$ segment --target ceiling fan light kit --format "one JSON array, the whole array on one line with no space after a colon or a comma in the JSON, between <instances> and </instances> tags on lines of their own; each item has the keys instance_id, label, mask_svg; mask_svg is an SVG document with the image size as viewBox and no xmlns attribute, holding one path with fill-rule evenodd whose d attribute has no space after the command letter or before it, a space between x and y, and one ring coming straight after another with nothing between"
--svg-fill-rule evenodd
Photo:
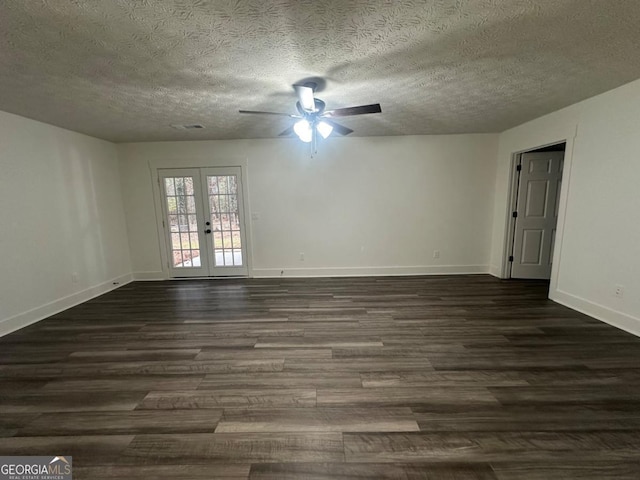
<instances>
[{"instance_id":1,"label":"ceiling fan light kit","mask_svg":"<svg viewBox=\"0 0 640 480\"><path fill-rule=\"evenodd\" d=\"M317 131L325 140L332 133L333 127L323 120L317 121L312 125L307 119L301 119L295 123L293 128L295 133L302 142L309 143L312 141L314 130Z\"/></svg>"},{"instance_id":2,"label":"ceiling fan light kit","mask_svg":"<svg viewBox=\"0 0 640 480\"><path fill-rule=\"evenodd\" d=\"M334 132L342 136L348 135L354 131L332 120L333 117L343 117L382 112L380 104L372 104L325 111L325 102L313 96L318 85L310 82L303 85L293 85L298 98L296 103L297 115L275 112L270 112L247 110L239 110L240 114L254 114L284 116L297 119L293 126L286 129L278 136L289 136L295 133L301 141L312 144L312 155L316 152L317 142L317 133L325 140Z\"/></svg>"}]
</instances>

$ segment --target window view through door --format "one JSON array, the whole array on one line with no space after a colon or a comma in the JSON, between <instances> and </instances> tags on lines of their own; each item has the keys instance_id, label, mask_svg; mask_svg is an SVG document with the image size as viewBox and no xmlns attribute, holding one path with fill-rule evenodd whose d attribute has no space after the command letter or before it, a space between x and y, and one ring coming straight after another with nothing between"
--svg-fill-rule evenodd
<instances>
[{"instance_id":1,"label":"window view through door","mask_svg":"<svg viewBox=\"0 0 640 480\"><path fill-rule=\"evenodd\" d=\"M162 188L165 232L168 250L170 276L175 277L248 275L248 269L246 263L246 242L244 232L244 219L241 174L239 167L211 167L213 168L159 169L160 183Z\"/></svg>"},{"instance_id":2,"label":"window view through door","mask_svg":"<svg viewBox=\"0 0 640 480\"><path fill-rule=\"evenodd\" d=\"M235 175L226 175L224 176L207 176L207 181L211 219L211 224L213 231L214 253L215 266L243 266L241 231L238 201L237 181Z\"/></svg>"},{"instance_id":3,"label":"window view through door","mask_svg":"<svg viewBox=\"0 0 640 480\"><path fill-rule=\"evenodd\" d=\"M166 204L170 234L171 253L170 260L174 268L181 268L195 266L201 267L200 244L198 236L199 229L196 214L196 206L194 190L194 177L165 177L164 181Z\"/></svg>"}]
</instances>

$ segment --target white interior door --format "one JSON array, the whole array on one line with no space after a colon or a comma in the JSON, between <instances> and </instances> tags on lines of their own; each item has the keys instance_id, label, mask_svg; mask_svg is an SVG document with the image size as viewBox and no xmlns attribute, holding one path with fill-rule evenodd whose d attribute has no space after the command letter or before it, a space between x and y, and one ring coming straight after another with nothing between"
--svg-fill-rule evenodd
<instances>
[{"instance_id":1,"label":"white interior door","mask_svg":"<svg viewBox=\"0 0 640 480\"><path fill-rule=\"evenodd\" d=\"M169 274L171 278L188 277L221 276L244 276L248 274L241 171L239 167L219 168L163 169L159 170L163 210L163 223L168 254Z\"/></svg>"},{"instance_id":2,"label":"white interior door","mask_svg":"<svg viewBox=\"0 0 640 480\"><path fill-rule=\"evenodd\" d=\"M513 258L511 273L511 278L549 279L551 275L551 270L558 212L558 208L563 166L564 152L539 152L535 153L523 153L521 157L514 238Z\"/></svg>"}]
</instances>

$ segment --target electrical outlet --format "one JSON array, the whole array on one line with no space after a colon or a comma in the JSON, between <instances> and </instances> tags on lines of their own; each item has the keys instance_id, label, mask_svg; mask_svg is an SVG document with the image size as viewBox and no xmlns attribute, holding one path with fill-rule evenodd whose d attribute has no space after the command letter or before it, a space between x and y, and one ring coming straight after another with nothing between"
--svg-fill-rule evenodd
<instances>
[{"instance_id":1,"label":"electrical outlet","mask_svg":"<svg viewBox=\"0 0 640 480\"><path fill-rule=\"evenodd\" d=\"M305 259L305 254L302 252L300 252L299 256L299 260L302 261L306 260Z\"/></svg>"},{"instance_id":2,"label":"electrical outlet","mask_svg":"<svg viewBox=\"0 0 640 480\"><path fill-rule=\"evenodd\" d=\"M433 258L436 259L440 258L440 251L438 250L434 250L433 253Z\"/></svg>"},{"instance_id":3,"label":"electrical outlet","mask_svg":"<svg viewBox=\"0 0 640 480\"><path fill-rule=\"evenodd\" d=\"M614 290L614 296L619 298L623 298L624 296L624 286L620 285L615 285Z\"/></svg>"},{"instance_id":4,"label":"electrical outlet","mask_svg":"<svg viewBox=\"0 0 640 480\"><path fill-rule=\"evenodd\" d=\"M73 284L77 284L79 281L79 277L78 273L75 272L71 274L71 280Z\"/></svg>"}]
</instances>

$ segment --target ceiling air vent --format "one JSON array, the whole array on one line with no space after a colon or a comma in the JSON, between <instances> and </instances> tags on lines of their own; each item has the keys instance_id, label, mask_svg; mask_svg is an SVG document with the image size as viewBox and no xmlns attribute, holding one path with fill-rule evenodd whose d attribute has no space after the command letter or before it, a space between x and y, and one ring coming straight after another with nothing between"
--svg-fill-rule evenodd
<instances>
[{"instance_id":1,"label":"ceiling air vent","mask_svg":"<svg viewBox=\"0 0 640 480\"><path fill-rule=\"evenodd\" d=\"M172 124L171 127L178 130L192 130L203 129L204 127L203 125L199 124L187 124L183 125L177 124Z\"/></svg>"}]
</instances>

